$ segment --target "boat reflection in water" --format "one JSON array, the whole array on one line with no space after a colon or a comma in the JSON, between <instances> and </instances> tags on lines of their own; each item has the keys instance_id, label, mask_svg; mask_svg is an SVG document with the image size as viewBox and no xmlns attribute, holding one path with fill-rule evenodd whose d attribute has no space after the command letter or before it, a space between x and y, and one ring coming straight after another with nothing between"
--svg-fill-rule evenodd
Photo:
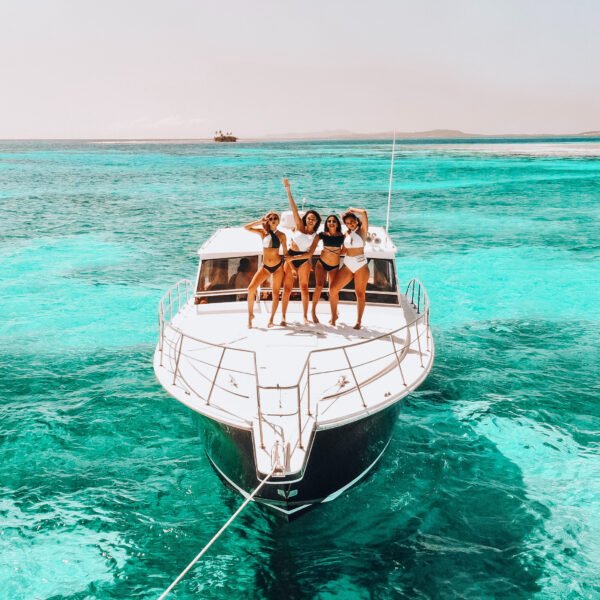
<instances>
[{"instance_id":1,"label":"boat reflection in water","mask_svg":"<svg viewBox=\"0 0 600 600\"><path fill-rule=\"evenodd\" d=\"M371 226L365 250L370 273L363 329L353 330L356 312L352 283L340 293L338 326L303 323L299 290L295 290L288 308L288 326L267 328L271 290L267 287L259 288L255 310L255 328L247 329L247 283L262 262L261 239L240 227L219 229L199 250L200 263L195 283L184 279L173 286L159 302L159 341L153 358L156 377L170 395L193 410L201 421L206 453L217 474L230 486L246 497L268 476L254 500L290 518L316 504L331 501L367 475L382 456L389 443L403 398L420 385L433 365L434 349L429 320L429 300L423 285L415 278L401 289L396 274L395 247L384 228ZM324 324L329 320L329 303L321 301L317 315ZM288 226L294 226L290 214L284 212L281 230L289 235Z\"/></svg>"}]
</instances>

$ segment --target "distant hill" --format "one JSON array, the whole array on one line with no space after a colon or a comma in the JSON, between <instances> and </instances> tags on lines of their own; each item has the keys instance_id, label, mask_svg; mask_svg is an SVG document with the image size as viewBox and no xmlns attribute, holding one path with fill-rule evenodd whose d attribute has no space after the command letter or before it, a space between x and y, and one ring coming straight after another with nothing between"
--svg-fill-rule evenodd
<instances>
[{"instance_id":1,"label":"distant hill","mask_svg":"<svg viewBox=\"0 0 600 600\"><path fill-rule=\"evenodd\" d=\"M264 136L264 139L292 140L309 139L329 139L333 140L348 139L391 139L394 131L363 133L355 132L347 130L331 130L329 131L302 133L293 133L273 134ZM437 129L428 131L416 132L396 132L396 137L409 139L414 138L449 138L482 137L475 134L471 134L456 130Z\"/></svg>"},{"instance_id":2,"label":"distant hill","mask_svg":"<svg viewBox=\"0 0 600 600\"><path fill-rule=\"evenodd\" d=\"M423 139L432 138L445 139L510 138L534 138L557 137L600 137L600 131L593 131L571 134L495 134L467 133L459 130L447 129L434 129L434 130L411 132L396 132L396 139ZM364 133L355 132L347 130L332 130L319 132L273 134L253 139L286 140L372 140L383 139L390 140L393 136L393 131Z\"/></svg>"}]
</instances>

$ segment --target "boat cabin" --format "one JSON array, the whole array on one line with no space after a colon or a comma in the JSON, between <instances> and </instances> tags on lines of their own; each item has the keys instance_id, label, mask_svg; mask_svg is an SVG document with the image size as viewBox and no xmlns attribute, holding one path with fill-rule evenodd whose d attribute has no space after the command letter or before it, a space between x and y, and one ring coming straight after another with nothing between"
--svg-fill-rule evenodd
<instances>
[{"instance_id":1,"label":"boat cabin","mask_svg":"<svg viewBox=\"0 0 600 600\"><path fill-rule=\"evenodd\" d=\"M200 260L195 289L195 304L243 301L247 300L247 288L253 276L262 265L262 245L260 237L240 227L218 229L213 236L205 242L198 252ZM370 274L367 289L367 304L399 304L399 288L395 266L395 258L396 248L383 227L370 227L365 250ZM293 221L289 212L283 214L280 230L291 240ZM340 301L353 301L355 297L353 290L354 284L353 279L340 293ZM271 300L270 277L260 289L260 300ZM315 285L315 274L313 269L310 275L309 286L311 293ZM295 287L290 300L300 300L300 289ZM322 243L317 246L313 260L314 265L322 249ZM327 300L327 286L323 293L323 300Z\"/></svg>"}]
</instances>

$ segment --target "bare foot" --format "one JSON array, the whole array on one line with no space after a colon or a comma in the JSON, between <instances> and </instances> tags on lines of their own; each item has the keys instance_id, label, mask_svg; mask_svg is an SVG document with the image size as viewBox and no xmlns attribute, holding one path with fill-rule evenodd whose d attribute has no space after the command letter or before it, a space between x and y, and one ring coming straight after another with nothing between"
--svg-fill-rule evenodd
<instances>
[{"instance_id":1,"label":"bare foot","mask_svg":"<svg viewBox=\"0 0 600 600\"><path fill-rule=\"evenodd\" d=\"M287 322L284 320L283 319L280 323L280 325L285 327L286 325L287 327Z\"/></svg>"},{"instance_id":2,"label":"bare foot","mask_svg":"<svg viewBox=\"0 0 600 600\"><path fill-rule=\"evenodd\" d=\"M272 328L274 325L273 320L270 320L268 323L268 328Z\"/></svg>"},{"instance_id":3,"label":"bare foot","mask_svg":"<svg viewBox=\"0 0 600 600\"><path fill-rule=\"evenodd\" d=\"M316 313L313 312L312 315L313 321L315 324L319 324L320 322L318 318L317 317Z\"/></svg>"},{"instance_id":4,"label":"bare foot","mask_svg":"<svg viewBox=\"0 0 600 600\"><path fill-rule=\"evenodd\" d=\"M250 314L248 317L248 327L250 330L253 326L253 323L252 323L254 316L254 314Z\"/></svg>"},{"instance_id":5,"label":"bare foot","mask_svg":"<svg viewBox=\"0 0 600 600\"><path fill-rule=\"evenodd\" d=\"M304 316L304 324L307 325L311 323L307 317L308 316Z\"/></svg>"},{"instance_id":6,"label":"bare foot","mask_svg":"<svg viewBox=\"0 0 600 600\"><path fill-rule=\"evenodd\" d=\"M361 328L361 323L359 322L357 322L353 328L356 330L362 329Z\"/></svg>"}]
</instances>

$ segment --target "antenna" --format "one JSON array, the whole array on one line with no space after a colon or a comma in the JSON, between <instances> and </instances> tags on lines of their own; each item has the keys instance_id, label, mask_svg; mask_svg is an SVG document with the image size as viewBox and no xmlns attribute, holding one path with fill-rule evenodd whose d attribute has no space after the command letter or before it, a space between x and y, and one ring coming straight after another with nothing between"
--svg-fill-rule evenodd
<instances>
[{"instance_id":1,"label":"antenna","mask_svg":"<svg viewBox=\"0 0 600 600\"><path fill-rule=\"evenodd\" d=\"M393 178L394 158L395 150L396 132L394 129L393 136L393 143L391 161L390 176L389 180L388 201L387 209L386 226L386 233L389 232L390 207L391 203L392 184Z\"/></svg>"}]
</instances>

